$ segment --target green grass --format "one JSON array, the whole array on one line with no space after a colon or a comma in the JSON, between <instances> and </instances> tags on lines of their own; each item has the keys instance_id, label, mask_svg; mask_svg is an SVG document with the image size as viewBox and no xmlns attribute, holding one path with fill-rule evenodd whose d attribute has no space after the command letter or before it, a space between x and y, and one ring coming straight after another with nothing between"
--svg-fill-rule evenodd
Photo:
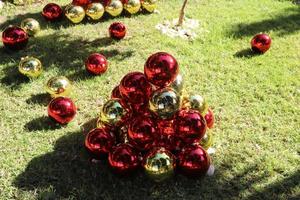
<instances>
[{"instance_id":1,"label":"green grass","mask_svg":"<svg viewBox=\"0 0 300 200\"><path fill-rule=\"evenodd\" d=\"M169 38L159 33L154 27L165 19L176 18L182 2L177 0L160 0L159 5L160 14L140 14L132 17L124 16L114 19L109 17L99 23L84 22L76 26L65 21L55 24L46 23L39 15L43 5L39 4L22 7L6 6L0 15L7 17L7 21L0 25L2 29L9 24L19 24L26 16L38 19L43 27L38 37L31 38L26 50L13 53L8 53L0 46L0 185L0 199L200 199L299 199L300 191L299 150L300 110L299 106L300 68L300 8L289 1L263 0L190 0L186 12L187 16L201 20L198 38L192 42ZM214 176L197 180L193 180L180 176L161 184L153 183L140 173L130 178L118 178L109 171L106 163L91 163L83 147L83 130L88 130L89 122L97 116L100 102L108 98L112 89L126 73L135 70L142 71L147 57L157 51L167 51L174 55L180 63L180 70L185 78L186 90L204 95L208 98L216 116L216 124L213 130L217 152L212 158L217 171ZM48 78L57 75L65 75L73 81L74 89L71 95L79 109L76 119L67 126L63 127L54 126L48 119L46 109L49 98L44 92L43 87ZM44 63L44 72L38 79L29 80L18 74L17 67L20 58L27 55L37 56ZM100 52L107 56L110 64L108 71L103 76L91 77L85 72L83 62L88 55L94 52ZM273 38L272 48L265 55L253 56L249 50L249 42L252 36L260 32L266 32ZM125 22L129 31L127 38L117 43L107 38L107 28L115 20ZM57 1L64 6L69 1Z\"/></svg>"}]
</instances>

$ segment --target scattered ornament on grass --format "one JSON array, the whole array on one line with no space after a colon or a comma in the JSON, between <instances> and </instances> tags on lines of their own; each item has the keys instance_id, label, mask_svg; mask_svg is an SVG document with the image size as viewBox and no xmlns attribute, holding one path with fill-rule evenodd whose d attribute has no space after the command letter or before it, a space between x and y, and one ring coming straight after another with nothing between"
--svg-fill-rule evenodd
<instances>
[{"instance_id":1,"label":"scattered ornament on grass","mask_svg":"<svg viewBox=\"0 0 300 200\"><path fill-rule=\"evenodd\" d=\"M103 15L105 10L104 9L103 5L100 3L92 3L88 5L86 11L86 15L92 19L93 20L97 20L101 19L101 18Z\"/></svg>"},{"instance_id":2,"label":"scattered ornament on grass","mask_svg":"<svg viewBox=\"0 0 300 200\"><path fill-rule=\"evenodd\" d=\"M126 32L126 27L123 23L119 22L115 22L111 24L109 28L109 34L111 38L119 40L124 38L126 34L127 30Z\"/></svg>"},{"instance_id":3,"label":"scattered ornament on grass","mask_svg":"<svg viewBox=\"0 0 300 200\"><path fill-rule=\"evenodd\" d=\"M54 3L50 3L46 5L43 9L42 14L43 16L47 21L51 21L52 22L61 20L63 16L63 12L62 8L58 5Z\"/></svg>"},{"instance_id":4,"label":"scattered ornament on grass","mask_svg":"<svg viewBox=\"0 0 300 200\"><path fill-rule=\"evenodd\" d=\"M156 29L158 29L161 33L173 38L178 37L185 39L194 40L197 36L196 30L200 29L199 28L199 22L198 20L185 18L183 22L182 26L178 26L178 19L175 19L171 21L165 21L162 23L156 25Z\"/></svg>"},{"instance_id":5,"label":"scattered ornament on grass","mask_svg":"<svg viewBox=\"0 0 300 200\"><path fill-rule=\"evenodd\" d=\"M84 19L85 15L85 11L83 7L74 5L72 4L68 5L65 9L65 15L71 22L76 24L81 22Z\"/></svg>"},{"instance_id":6,"label":"scattered ornament on grass","mask_svg":"<svg viewBox=\"0 0 300 200\"><path fill-rule=\"evenodd\" d=\"M45 86L45 89L52 97L67 96L70 94L71 90L72 87L70 82L69 79L63 76L56 76L58 77L54 77L50 79L49 79Z\"/></svg>"},{"instance_id":7,"label":"scattered ornament on grass","mask_svg":"<svg viewBox=\"0 0 300 200\"><path fill-rule=\"evenodd\" d=\"M93 53L95 54L91 54L87 59L85 63L86 70L92 74L97 75L103 74L107 69L108 67L108 63L105 57L105 56L102 55L98 53Z\"/></svg>"},{"instance_id":8,"label":"scattered ornament on grass","mask_svg":"<svg viewBox=\"0 0 300 200\"><path fill-rule=\"evenodd\" d=\"M2 34L2 40L5 47L11 50L20 50L25 48L28 42L29 38L29 37L26 31L23 29L17 26L8 26L10 27L6 28Z\"/></svg>"},{"instance_id":9,"label":"scattered ornament on grass","mask_svg":"<svg viewBox=\"0 0 300 200\"><path fill-rule=\"evenodd\" d=\"M66 124L68 123L75 117L76 113L76 107L72 100L70 98L62 97L58 97L56 98L55 98L49 103L48 108L48 113L49 117L53 119L57 122L61 124Z\"/></svg>"},{"instance_id":10,"label":"scattered ornament on grass","mask_svg":"<svg viewBox=\"0 0 300 200\"><path fill-rule=\"evenodd\" d=\"M257 34L256 37L255 35L251 41L251 47L254 52L259 53L264 53L269 50L270 46L271 48L271 43L272 41L270 37L266 34Z\"/></svg>"},{"instance_id":11,"label":"scattered ornament on grass","mask_svg":"<svg viewBox=\"0 0 300 200\"><path fill-rule=\"evenodd\" d=\"M141 0L142 4L142 7L149 12L154 12L157 7L157 3L156 5L157 0Z\"/></svg>"},{"instance_id":12,"label":"scattered ornament on grass","mask_svg":"<svg viewBox=\"0 0 300 200\"><path fill-rule=\"evenodd\" d=\"M113 0L105 7L105 11L110 14L110 15L114 17L118 16L122 13L123 9L123 5L121 1L119 0Z\"/></svg>"},{"instance_id":13,"label":"scattered ornament on grass","mask_svg":"<svg viewBox=\"0 0 300 200\"><path fill-rule=\"evenodd\" d=\"M123 4L124 8L127 12L131 14L135 14L135 13L139 12L140 8L141 8L141 4L140 0L123 0Z\"/></svg>"},{"instance_id":14,"label":"scattered ornament on grass","mask_svg":"<svg viewBox=\"0 0 300 200\"><path fill-rule=\"evenodd\" d=\"M39 59L38 59L34 57L26 56L28 57L21 58L21 60L19 64L19 72L31 78L38 77L42 72L42 64Z\"/></svg>"},{"instance_id":15,"label":"scattered ornament on grass","mask_svg":"<svg viewBox=\"0 0 300 200\"><path fill-rule=\"evenodd\" d=\"M40 30L40 25L38 21L32 18L28 18L26 19L21 22L21 28L22 28L27 32L29 36L33 36L37 34Z\"/></svg>"}]
</instances>

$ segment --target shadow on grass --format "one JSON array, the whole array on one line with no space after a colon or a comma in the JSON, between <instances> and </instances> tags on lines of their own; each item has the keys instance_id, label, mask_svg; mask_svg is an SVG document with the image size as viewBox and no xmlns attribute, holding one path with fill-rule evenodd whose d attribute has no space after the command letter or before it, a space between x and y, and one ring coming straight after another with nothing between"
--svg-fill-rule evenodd
<instances>
[{"instance_id":1,"label":"shadow on grass","mask_svg":"<svg viewBox=\"0 0 300 200\"><path fill-rule=\"evenodd\" d=\"M159 183L155 183L151 181L140 171L138 171L130 177L118 177L111 172L106 161L96 162L91 162L83 146L84 136L83 132L74 132L60 138L56 143L53 151L35 158L30 161L27 167L14 181L14 185L21 190L30 191L35 191L40 199L60 199L64 198L75 199L172 199L241 199L241 193L246 190L252 191L249 197L243 199L271 199L276 199L280 195L284 195L289 196L297 185L299 180L299 170L285 179L268 186L261 191L257 191L253 186L264 181L267 175L257 175L256 172L261 168L259 164L250 166L245 170L228 177L228 173L231 173L232 164L229 159L218 166L214 176L196 180L187 178L179 175L165 182ZM84 125L86 132L96 120L94 119Z\"/></svg>"},{"instance_id":2,"label":"shadow on grass","mask_svg":"<svg viewBox=\"0 0 300 200\"><path fill-rule=\"evenodd\" d=\"M254 22L247 24L242 23L236 24L233 27L230 33L229 34L234 36L235 37L240 38L246 36L252 36L258 33L265 32L267 33L271 31L275 32L276 35L281 36L292 34L300 30L300 7L296 7L294 8L286 9L279 14L269 19L265 19L260 21Z\"/></svg>"},{"instance_id":3,"label":"shadow on grass","mask_svg":"<svg viewBox=\"0 0 300 200\"><path fill-rule=\"evenodd\" d=\"M31 97L25 101L27 102L25 103L32 104L37 104L47 106L48 104L51 100L51 96L47 93L41 93L39 94L31 95Z\"/></svg>"},{"instance_id":4,"label":"shadow on grass","mask_svg":"<svg viewBox=\"0 0 300 200\"><path fill-rule=\"evenodd\" d=\"M53 130L58 129L62 127L62 125L60 125L53 120L46 116L43 116L32 120L24 125L24 128L28 130L29 131L34 131L49 130Z\"/></svg>"},{"instance_id":5,"label":"shadow on grass","mask_svg":"<svg viewBox=\"0 0 300 200\"><path fill-rule=\"evenodd\" d=\"M249 48L245 49L244 49L235 53L234 56L240 58L251 58L256 56L263 55L258 53L257 53L253 51Z\"/></svg>"}]
</instances>

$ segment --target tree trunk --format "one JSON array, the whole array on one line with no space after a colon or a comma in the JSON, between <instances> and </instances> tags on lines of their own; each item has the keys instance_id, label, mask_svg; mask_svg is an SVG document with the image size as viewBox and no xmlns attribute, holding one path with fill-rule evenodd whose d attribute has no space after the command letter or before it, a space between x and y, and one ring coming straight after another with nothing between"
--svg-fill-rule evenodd
<instances>
[{"instance_id":1,"label":"tree trunk","mask_svg":"<svg viewBox=\"0 0 300 200\"><path fill-rule=\"evenodd\" d=\"M186 5L188 0L184 0L184 2L180 11L180 14L177 26L182 26L184 18L185 13L184 12Z\"/></svg>"}]
</instances>

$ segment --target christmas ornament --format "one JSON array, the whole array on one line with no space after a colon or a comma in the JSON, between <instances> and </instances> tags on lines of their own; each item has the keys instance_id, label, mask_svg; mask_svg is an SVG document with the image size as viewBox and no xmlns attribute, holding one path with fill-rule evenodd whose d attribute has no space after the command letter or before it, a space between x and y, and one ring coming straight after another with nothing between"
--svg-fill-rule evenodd
<instances>
[{"instance_id":1,"label":"christmas ornament","mask_svg":"<svg viewBox=\"0 0 300 200\"><path fill-rule=\"evenodd\" d=\"M25 30L19 27L15 26L8 26L10 27L6 28L2 34L2 40L5 47L12 50L20 50L25 48L28 42L29 37Z\"/></svg>"},{"instance_id":2,"label":"christmas ornament","mask_svg":"<svg viewBox=\"0 0 300 200\"><path fill-rule=\"evenodd\" d=\"M214 122L214 115L212 110L210 109L208 109L208 111L204 117L206 121L207 126L209 129L213 128Z\"/></svg>"},{"instance_id":3,"label":"christmas ornament","mask_svg":"<svg viewBox=\"0 0 300 200\"><path fill-rule=\"evenodd\" d=\"M111 125L115 125L119 124L125 120L127 113L127 111L123 103L120 99L110 99L104 104L100 112L100 120L105 124Z\"/></svg>"},{"instance_id":4,"label":"christmas ornament","mask_svg":"<svg viewBox=\"0 0 300 200\"><path fill-rule=\"evenodd\" d=\"M155 122L150 118L141 116L137 116L131 120L129 124L128 133L128 138L131 144L133 144L133 145L141 150L146 150L150 147L149 144L151 144L154 139L156 133L157 136L157 130Z\"/></svg>"},{"instance_id":5,"label":"christmas ornament","mask_svg":"<svg viewBox=\"0 0 300 200\"><path fill-rule=\"evenodd\" d=\"M134 14L138 12L139 11L141 7L141 3L140 0L125 0L124 5L124 9L130 13L130 14Z\"/></svg>"},{"instance_id":6,"label":"christmas ornament","mask_svg":"<svg viewBox=\"0 0 300 200\"><path fill-rule=\"evenodd\" d=\"M70 4L71 5L68 5L65 9L65 15L71 22L75 23L79 23L84 19L85 15L85 11L83 7Z\"/></svg>"},{"instance_id":7,"label":"christmas ornament","mask_svg":"<svg viewBox=\"0 0 300 200\"><path fill-rule=\"evenodd\" d=\"M195 145L190 145L185 147L179 155L178 158L178 166L181 172L188 176L195 177L205 175L210 165L210 158L206 151L199 145L193 144Z\"/></svg>"},{"instance_id":8,"label":"christmas ornament","mask_svg":"<svg viewBox=\"0 0 300 200\"><path fill-rule=\"evenodd\" d=\"M62 97L57 97L50 102L48 106L48 113L49 117L61 124L66 124L68 123L75 117L76 113L76 107L72 100L70 98Z\"/></svg>"},{"instance_id":9,"label":"christmas ornament","mask_svg":"<svg viewBox=\"0 0 300 200\"><path fill-rule=\"evenodd\" d=\"M180 106L180 97L173 89L169 88L165 88L158 90L153 93L150 99L150 110L157 114L159 117L163 119L170 118L179 110Z\"/></svg>"},{"instance_id":10,"label":"christmas ornament","mask_svg":"<svg viewBox=\"0 0 300 200\"><path fill-rule=\"evenodd\" d=\"M38 21L32 18L28 18L26 19L21 22L21 28L22 28L26 31L28 35L33 36L37 34L40 30L40 25Z\"/></svg>"},{"instance_id":11,"label":"christmas ornament","mask_svg":"<svg viewBox=\"0 0 300 200\"><path fill-rule=\"evenodd\" d=\"M144 67L144 71L145 75L150 82L155 85L159 87L163 87L167 86L175 80L178 74L179 69L178 64L175 58L171 55L167 53L163 52L159 52L150 56L146 62Z\"/></svg>"},{"instance_id":12,"label":"christmas ornament","mask_svg":"<svg viewBox=\"0 0 300 200\"><path fill-rule=\"evenodd\" d=\"M19 68L18 68L20 73L29 77L33 77L31 78L37 77L41 74L42 70L42 64L39 59L32 57L26 56L28 57L21 58L21 60L19 64Z\"/></svg>"},{"instance_id":13,"label":"christmas ornament","mask_svg":"<svg viewBox=\"0 0 300 200\"><path fill-rule=\"evenodd\" d=\"M103 5L100 3L92 3L88 5L86 11L86 15L90 17L91 19L95 20L99 20L103 15L105 10L104 9Z\"/></svg>"},{"instance_id":14,"label":"christmas ornament","mask_svg":"<svg viewBox=\"0 0 300 200\"><path fill-rule=\"evenodd\" d=\"M154 12L154 10L155 10L157 6L156 4L157 0L141 0L142 4L142 7L149 12Z\"/></svg>"},{"instance_id":15,"label":"christmas ornament","mask_svg":"<svg viewBox=\"0 0 300 200\"><path fill-rule=\"evenodd\" d=\"M122 145L118 145L113 151L112 150L109 154L108 160L110 165L114 171L120 174L126 174L130 172L132 172L139 167L139 155L136 151L131 145L127 144L120 144Z\"/></svg>"},{"instance_id":16,"label":"christmas ornament","mask_svg":"<svg viewBox=\"0 0 300 200\"><path fill-rule=\"evenodd\" d=\"M191 143L199 141L204 135L206 131L206 123L204 118L198 111L194 110L189 110L183 109L178 112L178 113L175 120L176 132L177 136L187 143Z\"/></svg>"},{"instance_id":17,"label":"christmas ornament","mask_svg":"<svg viewBox=\"0 0 300 200\"><path fill-rule=\"evenodd\" d=\"M58 5L54 3L50 3L46 5L43 9L42 13L43 17L48 21L52 21L50 22L61 20L63 16L63 12L62 8Z\"/></svg>"},{"instance_id":18,"label":"christmas ornament","mask_svg":"<svg viewBox=\"0 0 300 200\"><path fill-rule=\"evenodd\" d=\"M184 99L182 104L184 108L188 108L199 111L203 116L207 113L208 109L208 104L205 98L199 95L192 95L187 98Z\"/></svg>"},{"instance_id":19,"label":"christmas ornament","mask_svg":"<svg viewBox=\"0 0 300 200\"><path fill-rule=\"evenodd\" d=\"M119 89L119 85L117 85L113 90L111 96L111 98L117 98L121 99L122 97Z\"/></svg>"},{"instance_id":20,"label":"christmas ornament","mask_svg":"<svg viewBox=\"0 0 300 200\"><path fill-rule=\"evenodd\" d=\"M107 69L108 65L108 63L105 57L105 56L102 55L98 53L93 53L95 54L91 54L87 59L85 63L86 70L91 73L95 75L103 74Z\"/></svg>"},{"instance_id":21,"label":"christmas ornament","mask_svg":"<svg viewBox=\"0 0 300 200\"><path fill-rule=\"evenodd\" d=\"M174 89L177 93L181 95L183 91L183 89L184 83L183 78L181 74L178 74L175 80L170 84L170 88Z\"/></svg>"},{"instance_id":22,"label":"christmas ornament","mask_svg":"<svg viewBox=\"0 0 300 200\"><path fill-rule=\"evenodd\" d=\"M91 2L92 4L92 0L73 0L72 3L74 5L84 7L88 6Z\"/></svg>"},{"instance_id":23,"label":"christmas ornament","mask_svg":"<svg viewBox=\"0 0 300 200\"><path fill-rule=\"evenodd\" d=\"M253 51L257 53L264 53L269 50L269 49L271 45L271 38L266 34L257 34L256 37L255 35L251 41L251 46Z\"/></svg>"},{"instance_id":24,"label":"christmas ornament","mask_svg":"<svg viewBox=\"0 0 300 200\"><path fill-rule=\"evenodd\" d=\"M122 96L127 101L133 104L147 104L149 100L149 97L151 93L151 87L143 73L139 72L131 72L124 76L120 83L119 89Z\"/></svg>"},{"instance_id":25,"label":"christmas ornament","mask_svg":"<svg viewBox=\"0 0 300 200\"><path fill-rule=\"evenodd\" d=\"M115 17L121 14L123 10L123 5L121 1L119 0L111 0L111 2L105 7L105 11L111 15L111 16Z\"/></svg>"},{"instance_id":26,"label":"christmas ornament","mask_svg":"<svg viewBox=\"0 0 300 200\"><path fill-rule=\"evenodd\" d=\"M160 119L162 120L158 120L157 125L158 123L158 129L161 136L166 137L170 136L174 136L175 134L174 119Z\"/></svg>"},{"instance_id":27,"label":"christmas ornament","mask_svg":"<svg viewBox=\"0 0 300 200\"><path fill-rule=\"evenodd\" d=\"M59 77L54 77L48 80L47 85L46 83L45 90L53 97L63 96L67 96L69 95L71 91L71 87L72 87L70 82L66 77L62 76L57 76Z\"/></svg>"},{"instance_id":28,"label":"christmas ornament","mask_svg":"<svg viewBox=\"0 0 300 200\"><path fill-rule=\"evenodd\" d=\"M101 158L107 155L108 155L109 151L111 151L116 142L116 139L112 132L110 131L108 127L104 127L106 128L97 128L92 130L86 135L85 142L85 146L89 153L90 153L97 158Z\"/></svg>"},{"instance_id":29,"label":"christmas ornament","mask_svg":"<svg viewBox=\"0 0 300 200\"><path fill-rule=\"evenodd\" d=\"M172 154L172 153L167 150L163 148L155 148L151 150L150 150L148 154L145 156L145 160L143 166L147 175L152 179L155 181L160 182L165 180L170 177L174 174L175 162L176 164L175 158Z\"/></svg>"},{"instance_id":30,"label":"christmas ornament","mask_svg":"<svg viewBox=\"0 0 300 200\"><path fill-rule=\"evenodd\" d=\"M213 137L211 131L207 131L203 138L201 139L199 143L201 147L202 146L205 150L208 150L212 145L213 141Z\"/></svg>"},{"instance_id":31,"label":"christmas ornament","mask_svg":"<svg viewBox=\"0 0 300 200\"><path fill-rule=\"evenodd\" d=\"M109 28L109 34L111 38L119 40L124 38L126 34L126 27L123 23L119 22L115 22L111 24Z\"/></svg>"}]
</instances>

